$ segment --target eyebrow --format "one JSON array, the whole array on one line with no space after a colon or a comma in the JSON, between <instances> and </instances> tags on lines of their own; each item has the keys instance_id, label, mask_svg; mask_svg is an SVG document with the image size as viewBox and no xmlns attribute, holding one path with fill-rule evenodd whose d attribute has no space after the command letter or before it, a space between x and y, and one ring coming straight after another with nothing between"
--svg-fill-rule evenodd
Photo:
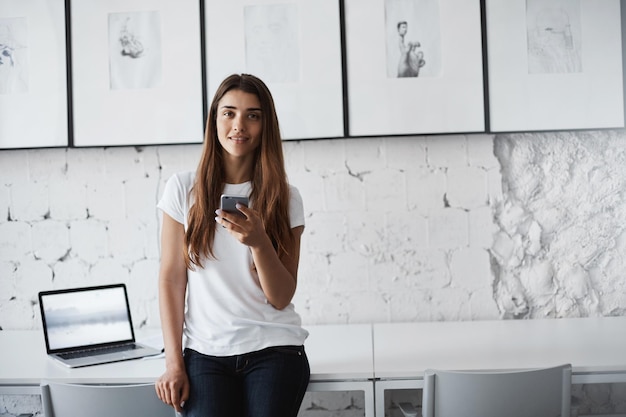
<instances>
[{"instance_id":1,"label":"eyebrow","mask_svg":"<svg viewBox=\"0 0 626 417\"><path fill-rule=\"evenodd\" d=\"M219 108L224 109L237 109L237 107L236 106L228 105L224 105ZM252 108L245 109L248 111L255 111L262 112L262 109L260 108L256 108L252 107Z\"/></svg>"}]
</instances>

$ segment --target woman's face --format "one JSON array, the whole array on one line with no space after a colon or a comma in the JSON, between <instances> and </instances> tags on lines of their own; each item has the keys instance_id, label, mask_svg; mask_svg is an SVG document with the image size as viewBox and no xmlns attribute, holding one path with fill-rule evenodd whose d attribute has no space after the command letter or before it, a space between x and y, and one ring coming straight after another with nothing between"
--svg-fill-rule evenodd
<instances>
[{"instance_id":1,"label":"woman's face","mask_svg":"<svg viewBox=\"0 0 626 417\"><path fill-rule=\"evenodd\" d=\"M260 145L263 125L263 121L262 112L259 100L256 95L235 89L228 92L222 97L217 106L216 121L217 133L219 141L224 150L229 154L237 157L251 155L256 148Z\"/></svg>"}]
</instances>

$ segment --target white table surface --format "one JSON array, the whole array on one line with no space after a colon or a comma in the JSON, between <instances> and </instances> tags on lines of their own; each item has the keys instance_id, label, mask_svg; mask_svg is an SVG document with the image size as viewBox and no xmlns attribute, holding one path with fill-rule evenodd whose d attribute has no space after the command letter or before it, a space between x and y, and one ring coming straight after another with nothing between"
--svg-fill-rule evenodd
<instances>
[{"instance_id":1,"label":"white table surface","mask_svg":"<svg viewBox=\"0 0 626 417\"><path fill-rule=\"evenodd\" d=\"M42 379L57 379L75 383L109 383L152 382L164 372L164 358L133 360L81 368L69 369L46 356L43 334L40 330L12 331L0 331L0 385L12 386L38 385ZM325 325L323 326L305 326L310 333L305 345L311 368L311 381L329 381L368 380L373 378L373 361L371 325ZM142 340L141 334L137 339Z\"/></svg>"},{"instance_id":2,"label":"white table surface","mask_svg":"<svg viewBox=\"0 0 626 417\"><path fill-rule=\"evenodd\" d=\"M606 317L602 318L586 318L442 322L373 324L375 378L385 379L422 378L425 370L431 368L454 370L486 370L532 368L568 363L573 367L573 382L626 382L626 317Z\"/></svg>"}]
</instances>

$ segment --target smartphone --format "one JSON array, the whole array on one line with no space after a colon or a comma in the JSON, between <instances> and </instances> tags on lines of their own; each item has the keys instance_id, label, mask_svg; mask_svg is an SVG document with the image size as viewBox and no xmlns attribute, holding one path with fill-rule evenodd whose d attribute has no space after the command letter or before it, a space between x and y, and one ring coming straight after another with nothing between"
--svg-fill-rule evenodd
<instances>
[{"instance_id":1,"label":"smartphone","mask_svg":"<svg viewBox=\"0 0 626 417\"><path fill-rule=\"evenodd\" d=\"M220 209L227 212L237 214L243 216L243 214L236 208L236 204L238 203L248 207L249 201L247 196L234 195L222 194L221 199Z\"/></svg>"}]
</instances>

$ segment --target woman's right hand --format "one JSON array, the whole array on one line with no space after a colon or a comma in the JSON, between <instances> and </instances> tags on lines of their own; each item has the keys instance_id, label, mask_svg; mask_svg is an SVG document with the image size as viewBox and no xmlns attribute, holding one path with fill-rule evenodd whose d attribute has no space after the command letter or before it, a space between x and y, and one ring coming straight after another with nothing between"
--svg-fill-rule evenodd
<instances>
[{"instance_id":1,"label":"woman's right hand","mask_svg":"<svg viewBox=\"0 0 626 417\"><path fill-rule=\"evenodd\" d=\"M190 386L188 377L184 368L178 368L174 369L167 369L165 373L156 381L155 386L158 397L165 403L173 407L178 413L182 412L182 408L189 395L189 390Z\"/></svg>"}]
</instances>

